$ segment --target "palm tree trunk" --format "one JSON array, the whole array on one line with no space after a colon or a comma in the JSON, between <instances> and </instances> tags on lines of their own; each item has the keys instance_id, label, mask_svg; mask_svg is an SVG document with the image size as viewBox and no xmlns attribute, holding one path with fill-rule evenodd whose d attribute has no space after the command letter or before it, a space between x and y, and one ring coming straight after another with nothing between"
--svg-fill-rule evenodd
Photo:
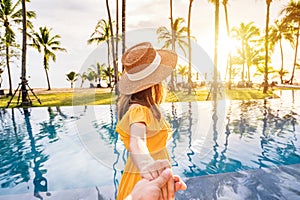
<instances>
[{"instance_id":1,"label":"palm tree trunk","mask_svg":"<svg viewBox=\"0 0 300 200\"><path fill-rule=\"evenodd\" d=\"M170 0L170 22L171 30L172 44L171 43L172 47L171 47L174 52L175 50L175 41L174 36L175 34L173 24L173 2L174 1ZM172 71L172 74L171 75L169 87L170 87L170 91L175 91L174 77L174 73L175 72L176 74L176 66L174 71L173 73Z\"/></svg>"},{"instance_id":2,"label":"palm tree trunk","mask_svg":"<svg viewBox=\"0 0 300 200\"><path fill-rule=\"evenodd\" d=\"M226 24L227 34L228 38L230 38L230 29L229 24L228 13L227 6L228 0L223 0L224 11L225 13ZM228 85L228 89L231 89L231 78L232 68L232 64L231 49L228 54L228 60L227 65L229 65L229 76Z\"/></svg>"},{"instance_id":3,"label":"palm tree trunk","mask_svg":"<svg viewBox=\"0 0 300 200\"><path fill-rule=\"evenodd\" d=\"M48 90L51 90L49 78L47 66L47 60L45 56L44 57L44 67L46 75L47 82L48 86Z\"/></svg>"},{"instance_id":4,"label":"palm tree trunk","mask_svg":"<svg viewBox=\"0 0 300 200\"><path fill-rule=\"evenodd\" d=\"M266 23L266 28L265 32L266 30L265 37L265 65L264 80L264 84L263 93L266 94L268 90L268 59L269 61L268 57L269 43L268 39L269 41L268 31L269 33L269 18L270 8L271 0L266 0L267 6Z\"/></svg>"},{"instance_id":5,"label":"palm tree trunk","mask_svg":"<svg viewBox=\"0 0 300 200\"><path fill-rule=\"evenodd\" d=\"M126 40L125 42L126 36L125 32L126 30L126 0L122 0L122 54L126 53L125 52L126 46ZM124 71L124 67L122 65L122 71Z\"/></svg>"},{"instance_id":6,"label":"palm tree trunk","mask_svg":"<svg viewBox=\"0 0 300 200\"><path fill-rule=\"evenodd\" d=\"M283 84L283 77L284 63L283 49L282 45L282 41L280 38L279 42L280 46L281 59L281 63L280 76L281 84Z\"/></svg>"},{"instance_id":7,"label":"palm tree trunk","mask_svg":"<svg viewBox=\"0 0 300 200\"><path fill-rule=\"evenodd\" d=\"M12 96L12 82L11 77L10 64L9 57L10 59L9 52L9 46L10 45L6 44L6 62L8 74L9 82L9 91L8 95Z\"/></svg>"},{"instance_id":8,"label":"palm tree trunk","mask_svg":"<svg viewBox=\"0 0 300 200\"><path fill-rule=\"evenodd\" d=\"M29 102L27 96L28 96L28 92L26 86L27 82L26 77L26 54L27 50L26 45L27 28L26 11L26 0L22 0L22 23L23 27L22 34L22 71L21 76L22 100L22 105L28 105Z\"/></svg>"},{"instance_id":9,"label":"palm tree trunk","mask_svg":"<svg viewBox=\"0 0 300 200\"><path fill-rule=\"evenodd\" d=\"M190 0L189 4L188 15L188 59L189 63L188 74L188 83L189 87L188 88L188 92L189 96L191 94L191 90L192 84L191 78L192 62L191 64L192 60L192 56L191 53L192 55L191 42L190 34L191 30L191 12L193 0Z\"/></svg>"},{"instance_id":10,"label":"palm tree trunk","mask_svg":"<svg viewBox=\"0 0 300 200\"><path fill-rule=\"evenodd\" d=\"M216 101L217 97L217 92L218 86L217 79L218 73L217 69L218 63L218 46L219 28L219 0L216 0L215 3L215 36L214 53L214 67L213 84L213 91L212 96L213 101Z\"/></svg>"},{"instance_id":11,"label":"palm tree trunk","mask_svg":"<svg viewBox=\"0 0 300 200\"><path fill-rule=\"evenodd\" d=\"M116 49L115 53L116 57L116 65L118 69L118 51L119 35L119 0L116 0ZM115 74L116 76L116 72L115 70Z\"/></svg>"},{"instance_id":12,"label":"palm tree trunk","mask_svg":"<svg viewBox=\"0 0 300 200\"><path fill-rule=\"evenodd\" d=\"M290 79L290 83L292 86L294 77L295 70L297 63L297 55L298 49L299 39L299 35L300 23L298 23L297 33L296 38L295 55L294 60L294 64L291 78Z\"/></svg>"},{"instance_id":13,"label":"palm tree trunk","mask_svg":"<svg viewBox=\"0 0 300 200\"><path fill-rule=\"evenodd\" d=\"M109 83L109 87L111 87L112 83L112 79L110 71L111 71L110 68L111 70L110 65L110 45L108 40L105 42L107 42L108 52L107 51L108 55L107 54L108 58L108 65L107 63L108 70L109 74L108 72Z\"/></svg>"},{"instance_id":14,"label":"palm tree trunk","mask_svg":"<svg viewBox=\"0 0 300 200\"><path fill-rule=\"evenodd\" d=\"M113 61L114 70L114 74L115 78L114 77L115 84L117 87L118 78L118 70L116 62L115 53L115 51L114 36L113 31L112 22L110 10L108 0L106 0L106 6L108 14L110 28L111 36L111 46ZM116 92L117 95L118 93L118 91L116 87L115 93Z\"/></svg>"}]
</instances>

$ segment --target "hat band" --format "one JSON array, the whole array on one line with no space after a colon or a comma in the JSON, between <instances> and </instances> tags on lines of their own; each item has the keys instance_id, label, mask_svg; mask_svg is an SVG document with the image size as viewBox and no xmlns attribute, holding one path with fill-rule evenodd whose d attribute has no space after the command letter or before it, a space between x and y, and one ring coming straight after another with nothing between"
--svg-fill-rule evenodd
<instances>
[{"instance_id":1,"label":"hat band","mask_svg":"<svg viewBox=\"0 0 300 200\"><path fill-rule=\"evenodd\" d=\"M136 73L131 74L127 73L126 73L129 80L133 81L137 81L141 80L145 78L155 71L158 67L160 65L161 59L160 55L156 52L156 55L154 59L151 64L150 64L144 69Z\"/></svg>"}]
</instances>

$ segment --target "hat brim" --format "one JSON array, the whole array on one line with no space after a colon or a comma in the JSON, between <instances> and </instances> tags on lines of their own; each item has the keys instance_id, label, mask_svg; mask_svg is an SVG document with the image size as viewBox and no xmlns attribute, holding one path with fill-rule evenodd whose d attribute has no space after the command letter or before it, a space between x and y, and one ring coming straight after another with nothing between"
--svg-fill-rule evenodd
<instances>
[{"instance_id":1,"label":"hat brim","mask_svg":"<svg viewBox=\"0 0 300 200\"><path fill-rule=\"evenodd\" d=\"M148 76L147 77L137 81L131 81L128 77L126 73L124 72L120 78L118 87L120 93L124 95L128 95L136 93L146 89L165 80L172 72L175 68L177 63L177 55L175 52L167 50L156 50L157 52L161 57L161 62L158 68Z\"/></svg>"}]
</instances>

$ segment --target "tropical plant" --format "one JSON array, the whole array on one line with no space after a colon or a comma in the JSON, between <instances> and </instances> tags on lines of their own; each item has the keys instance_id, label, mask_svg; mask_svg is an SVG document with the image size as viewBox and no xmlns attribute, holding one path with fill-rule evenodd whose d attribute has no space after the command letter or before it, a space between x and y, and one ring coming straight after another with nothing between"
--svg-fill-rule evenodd
<instances>
[{"instance_id":1,"label":"tropical plant","mask_svg":"<svg viewBox=\"0 0 300 200\"><path fill-rule=\"evenodd\" d=\"M182 79L182 85L183 87L184 80L187 75L188 75L188 67L185 65L183 65L179 64L179 66L177 70L180 75L181 75Z\"/></svg>"},{"instance_id":2,"label":"tropical plant","mask_svg":"<svg viewBox=\"0 0 300 200\"><path fill-rule=\"evenodd\" d=\"M88 68L87 72L85 73L85 77L90 83L90 88L94 88L94 84L93 83L96 79L97 78L97 74L92 68Z\"/></svg>"},{"instance_id":3,"label":"tropical plant","mask_svg":"<svg viewBox=\"0 0 300 200\"><path fill-rule=\"evenodd\" d=\"M215 30L214 53L214 72L213 79L214 85L213 89L214 89L212 94L213 100L216 100L217 96L217 85L218 69L218 51L218 47L219 29L219 0L209 0L209 2L213 3L215 6Z\"/></svg>"},{"instance_id":4,"label":"tropical plant","mask_svg":"<svg viewBox=\"0 0 300 200\"><path fill-rule=\"evenodd\" d=\"M264 40L265 46L265 65L264 76L264 80L263 93L266 94L268 90L268 71L269 53L269 30L270 12L270 6L272 2L272 0L265 0L267 7L266 17L265 34L265 42Z\"/></svg>"},{"instance_id":5,"label":"tropical plant","mask_svg":"<svg viewBox=\"0 0 300 200\"><path fill-rule=\"evenodd\" d=\"M8 95L12 95L12 81L10 67L10 63L11 53L14 52L9 49L20 46L16 44L16 36L15 31L12 27L18 27L22 21L22 8L20 8L21 0L19 0L15 3L11 0L1 0L0 3L0 23L3 24L4 34L3 39L4 37L5 48L6 62L6 66L8 74L9 84L9 91ZM36 17L35 12L31 11L27 11L25 15L29 18L27 19L34 18ZM27 26L32 27L31 21L27 20Z\"/></svg>"},{"instance_id":6,"label":"tropical plant","mask_svg":"<svg viewBox=\"0 0 300 200\"><path fill-rule=\"evenodd\" d=\"M75 82L78 78L79 74L73 71L72 71L67 74L66 75L66 80L70 82L71 84L71 88L73 88L74 81Z\"/></svg>"},{"instance_id":7,"label":"tropical plant","mask_svg":"<svg viewBox=\"0 0 300 200\"><path fill-rule=\"evenodd\" d=\"M292 33L295 33L295 52L293 69L292 74L290 80L290 84L293 84L294 75L297 63L297 55L299 43L300 22L300 1L291 0L288 4L288 5L283 8L281 12L282 15L284 15L283 23L288 24L290 27L292 31Z\"/></svg>"},{"instance_id":8,"label":"tropical plant","mask_svg":"<svg viewBox=\"0 0 300 200\"><path fill-rule=\"evenodd\" d=\"M80 89L81 88L82 88L84 83L87 78L87 76L86 72L82 72L84 73L80 73L78 74L81 79Z\"/></svg>"},{"instance_id":9,"label":"tropical plant","mask_svg":"<svg viewBox=\"0 0 300 200\"><path fill-rule=\"evenodd\" d=\"M158 41L160 42L164 41L164 45L161 47L164 49L168 49L170 48L170 46L173 51L177 51L178 48L182 50L185 56L186 56L186 47L188 47L187 38L187 27L183 26L184 20L183 18L176 18L172 26L170 31L164 26L158 28L156 32L158 35ZM170 86L170 90L173 91L175 90L174 79L174 74L171 75Z\"/></svg>"},{"instance_id":10,"label":"tropical plant","mask_svg":"<svg viewBox=\"0 0 300 200\"><path fill-rule=\"evenodd\" d=\"M55 63L56 61L56 54L55 54L57 51L66 52L66 48L60 47L61 43L59 40L61 38L60 35L57 35L51 36L51 33L52 29L48 29L45 25L45 27L41 27L39 28L39 32L34 32L33 35L33 39L32 37L33 43L29 45L37 49L39 53L43 53L43 62L44 68L46 75L48 87L48 90L51 90L49 77L48 73L49 67L49 59L52 59Z\"/></svg>"},{"instance_id":11,"label":"tropical plant","mask_svg":"<svg viewBox=\"0 0 300 200\"><path fill-rule=\"evenodd\" d=\"M115 51L115 47L114 40L115 40L114 35L113 26L113 22L111 18L111 15L109 5L109 0L106 0L106 5L109 21L109 26L111 34L111 39L112 37L111 41L112 53L113 60L114 74L114 81L116 86L117 86L118 78L118 69L116 55ZM118 95L118 89L115 90L116 95ZM118 40L118 35L116 35L116 40ZM112 87L112 85L109 86ZM108 64L109 66L109 63Z\"/></svg>"},{"instance_id":12,"label":"tropical plant","mask_svg":"<svg viewBox=\"0 0 300 200\"><path fill-rule=\"evenodd\" d=\"M193 0L189 0L188 18L188 25L187 29L188 41L188 67L188 84L189 82L188 92L189 96L191 94L192 84L191 75L192 77L192 56L191 39L191 18L192 6ZM218 1L220 0L216 0Z\"/></svg>"},{"instance_id":13,"label":"tropical plant","mask_svg":"<svg viewBox=\"0 0 300 200\"><path fill-rule=\"evenodd\" d=\"M0 89L3 81L2 76L2 74L4 71L1 67L0 70Z\"/></svg>"},{"instance_id":14,"label":"tropical plant","mask_svg":"<svg viewBox=\"0 0 300 200\"><path fill-rule=\"evenodd\" d=\"M106 42L107 46L107 58L108 58L107 62L107 66L110 67L110 59L111 45L109 42L110 38L111 40L112 35L109 22L103 19L99 20L95 28L95 30L90 37L89 41L88 39L88 44L96 43L97 45L103 42ZM112 78L109 74L109 81L110 83Z\"/></svg>"},{"instance_id":15,"label":"tropical plant","mask_svg":"<svg viewBox=\"0 0 300 200\"><path fill-rule=\"evenodd\" d=\"M240 54L242 59L243 59L242 65L242 69L241 76L242 81L244 81L245 73L245 65L247 65L247 61L249 56L246 54L248 53L251 47L251 43L255 42L257 38L260 34L259 30L255 25L254 27L253 22L248 22L250 23L245 24L242 22L239 27L233 27L231 33L232 38L234 38L239 41L241 42L241 47L238 53Z\"/></svg>"},{"instance_id":16,"label":"tropical plant","mask_svg":"<svg viewBox=\"0 0 300 200\"><path fill-rule=\"evenodd\" d=\"M230 38L231 38L230 33L230 29L228 15L228 10L227 8L228 0L223 0L222 2L224 9L226 23L227 37ZM232 78L231 79L232 72L231 74L232 66L232 61L231 52L228 53L227 64L227 69L229 66L229 76L228 89L231 89L231 80Z\"/></svg>"},{"instance_id":17,"label":"tropical plant","mask_svg":"<svg viewBox=\"0 0 300 200\"><path fill-rule=\"evenodd\" d=\"M284 55L282 43L282 39L286 39L288 41L292 44L293 42L293 37L291 33L288 29L290 29L282 21L276 20L274 23L274 25L270 27L270 34L269 32L270 38L270 49L273 53L275 47L277 43L279 43L281 58L281 64L280 73L279 71L281 83L282 84L284 83L283 78L283 76L287 73L282 73L285 71L284 68Z\"/></svg>"}]
</instances>

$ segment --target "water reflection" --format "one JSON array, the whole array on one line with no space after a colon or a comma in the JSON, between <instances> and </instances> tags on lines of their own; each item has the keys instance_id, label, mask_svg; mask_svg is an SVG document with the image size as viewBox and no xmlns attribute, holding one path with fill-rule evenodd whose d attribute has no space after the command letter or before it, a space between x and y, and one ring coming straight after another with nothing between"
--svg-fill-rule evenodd
<instances>
[{"instance_id":1,"label":"water reflection","mask_svg":"<svg viewBox=\"0 0 300 200\"><path fill-rule=\"evenodd\" d=\"M33 135L32 128L30 121L30 113L27 107L23 109L24 113L24 116L26 127L30 142L31 152L33 164L34 180L33 178L34 192L34 196L38 198L39 199L43 199L43 198L40 194L40 192L47 192L48 190L48 182L46 178L43 175L47 173L47 169L43 169L42 166L49 158L49 156L44 154L43 153L44 149L42 145L36 145L36 141ZM47 197L48 196L52 195L49 193L47 193Z\"/></svg>"}]
</instances>

